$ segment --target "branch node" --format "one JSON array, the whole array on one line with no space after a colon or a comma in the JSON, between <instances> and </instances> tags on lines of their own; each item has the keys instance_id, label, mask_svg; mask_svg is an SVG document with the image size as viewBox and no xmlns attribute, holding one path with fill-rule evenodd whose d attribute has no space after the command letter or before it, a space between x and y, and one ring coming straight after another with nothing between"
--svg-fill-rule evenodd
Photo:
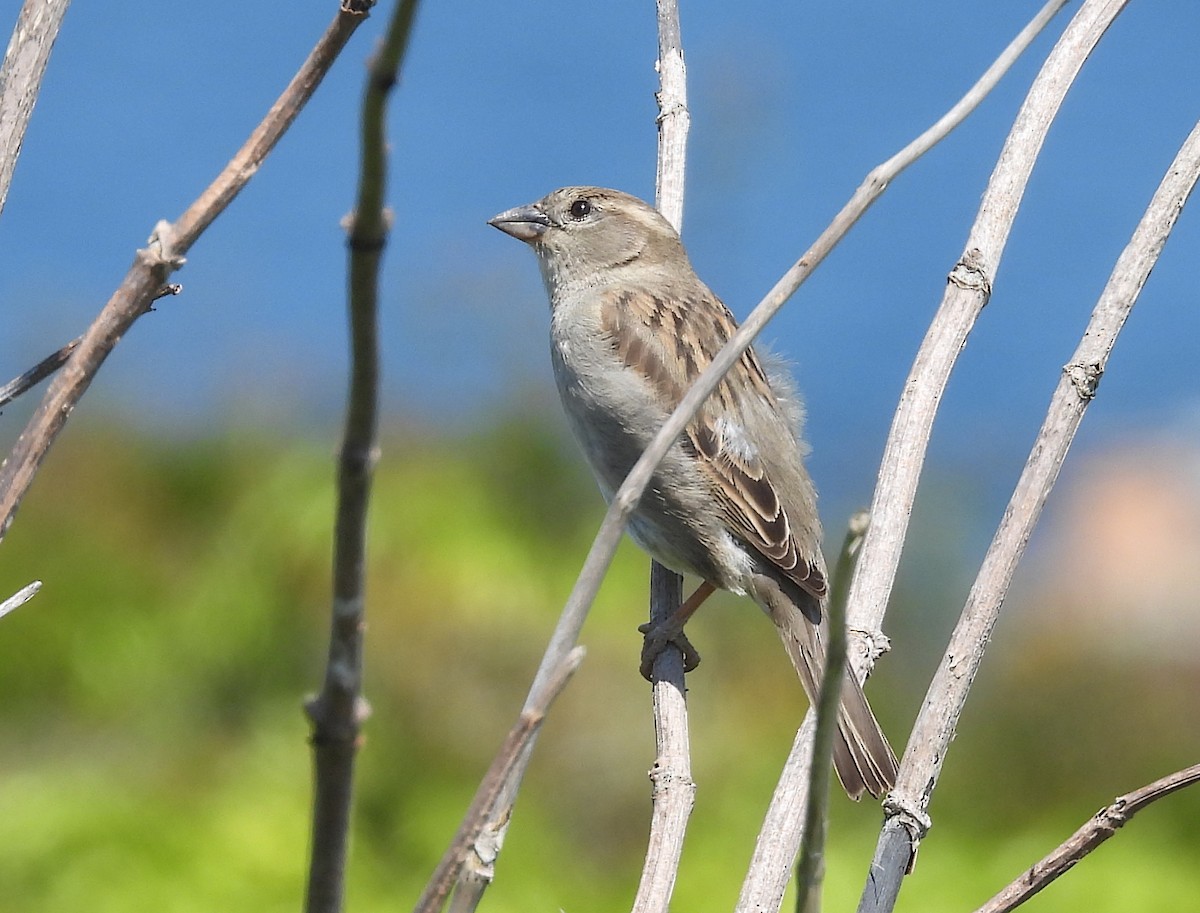
<instances>
[{"instance_id":1,"label":"branch node","mask_svg":"<svg viewBox=\"0 0 1200 913\"><path fill-rule=\"evenodd\" d=\"M158 220L148 240L148 246L144 251L150 261L150 265L163 268L169 273L179 269L186 263L186 258L180 254L176 252L177 242L177 236L174 224L165 220Z\"/></svg>"},{"instance_id":2,"label":"branch node","mask_svg":"<svg viewBox=\"0 0 1200 913\"><path fill-rule=\"evenodd\" d=\"M962 256L948 276L948 282L968 291L972 291L982 294L985 305L991 294L991 281L987 274L982 251L977 248L970 248Z\"/></svg>"},{"instance_id":3,"label":"branch node","mask_svg":"<svg viewBox=\"0 0 1200 913\"><path fill-rule=\"evenodd\" d=\"M681 788L694 797L697 787L693 777L685 775L679 775L663 763L661 759L657 759L648 773L648 777L652 784L652 799L656 799L661 794L667 793L674 788Z\"/></svg>"},{"instance_id":4,"label":"branch node","mask_svg":"<svg viewBox=\"0 0 1200 913\"><path fill-rule=\"evenodd\" d=\"M848 626L849 642L853 650L860 654L868 669L872 668L877 660L886 653L890 652L891 646L890 638L880 630Z\"/></svg>"},{"instance_id":5,"label":"branch node","mask_svg":"<svg viewBox=\"0 0 1200 913\"><path fill-rule=\"evenodd\" d=\"M1112 804L1101 809L1094 814L1093 819L1099 827L1110 835L1127 823L1132 816L1126 797L1118 797Z\"/></svg>"},{"instance_id":6,"label":"branch node","mask_svg":"<svg viewBox=\"0 0 1200 913\"><path fill-rule=\"evenodd\" d=\"M1074 362L1064 366L1063 372L1071 383L1076 393L1083 402L1089 402L1095 397L1100 380L1104 372L1103 366L1097 362Z\"/></svg>"},{"instance_id":7,"label":"branch node","mask_svg":"<svg viewBox=\"0 0 1200 913\"><path fill-rule=\"evenodd\" d=\"M626 518L630 516L640 501L643 492L623 485L615 494L612 502L619 516Z\"/></svg>"},{"instance_id":8,"label":"branch node","mask_svg":"<svg viewBox=\"0 0 1200 913\"><path fill-rule=\"evenodd\" d=\"M472 846L478 865L481 869L480 874L484 874L490 882L494 876L494 864L500 853L507 830L509 816L505 815L499 822L491 823L482 830Z\"/></svg>"},{"instance_id":9,"label":"branch node","mask_svg":"<svg viewBox=\"0 0 1200 913\"><path fill-rule=\"evenodd\" d=\"M303 700L303 708L305 713L314 725L319 726L329 723L329 717L331 712L329 699L321 694L311 694ZM365 723L371 717L372 709L368 700L359 694L355 699L351 722L355 728Z\"/></svg>"},{"instance_id":10,"label":"branch node","mask_svg":"<svg viewBox=\"0 0 1200 913\"><path fill-rule=\"evenodd\" d=\"M893 793L888 795L883 803L885 816L901 826L909 833L912 843L914 861L918 845L932 827L932 820L923 810L920 805L911 803L904 797Z\"/></svg>"},{"instance_id":11,"label":"branch node","mask_svg":"<svg viewBox=\"0 0 1200 913\"><path fill-rule=\"evenodd\" d=\"M884 163L871 170L866 176L860 188L868 191L872 196L876 196L884 192L890 184L895 172Z\"/></svg>"},{"instance_id":12,"label":"branch node","mask_svg":"<svg viewBox=\"0 0 1200 913\"><path fill-rule=\"evenodd\" d=\"M387 235L381 235L374 237L365 237L353 235L348 238L347 245L352 252L370 253L380 253L386 248L387 240Z\"/></svg>"},{"instance_id":13,"label":"branch node","mask_svg":"<svg viewBox=\"0 0 1200 913\"><path fill-rule=\"evenodd\" d=\"M377 252L383 250L386 245L387 237L394 225L394 211L389 207L384 207L380 213L380 221L374 229L364 228L357 210L350 211L339 220L339 226L348 233L347 245L353 251Z\"/></svg>"},{"instance_id":14,"label":"branch node","mask_svg":"<svg viewBox=\"0 0 1200 913\"><path fill-rule=\"evenodd\" d=\"M661 111L654 121L659 126L669 119L675 117L686 118L690 124L690 112L686 104L678 100L668 100L664 93L660 92L654 94Z\"/></svg>"}]
</instances>

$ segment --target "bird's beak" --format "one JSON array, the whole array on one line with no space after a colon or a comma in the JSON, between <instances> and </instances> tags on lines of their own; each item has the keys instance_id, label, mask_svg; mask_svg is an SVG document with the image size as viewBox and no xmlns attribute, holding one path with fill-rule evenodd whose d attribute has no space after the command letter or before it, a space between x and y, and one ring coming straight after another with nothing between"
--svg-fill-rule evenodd
<instances>
[{"instance_id":1,"label":"bird's beak","mask_svg":"<svg viewBox=\"0 0 1200 913\"><path fill-rule=\"evenodd\" d=\"M524 205L501 213L489 220L489 224L519 240L529 243L537 241L545 232L551 223L547 215L532 205Z\"/></svg>"}]
</instances>

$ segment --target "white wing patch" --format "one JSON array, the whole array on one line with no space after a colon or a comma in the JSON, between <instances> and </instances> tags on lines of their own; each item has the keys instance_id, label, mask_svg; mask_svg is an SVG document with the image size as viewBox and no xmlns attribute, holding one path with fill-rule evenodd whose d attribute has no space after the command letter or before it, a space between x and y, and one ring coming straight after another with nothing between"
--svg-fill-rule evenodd
<instances>
[{"instance_id":1,"label":"white wing patch","mask_svg":"<svg viewBox=\"0 0 1200 913\"><path fill-rule=\"evenodd\" d=\"M744 426L726 416L721 416L716 419L713 427L719 446L719 452L735 459L743 464L752 464L758 460L758 447L747 433Z\"/></svg>"}]
</instances>

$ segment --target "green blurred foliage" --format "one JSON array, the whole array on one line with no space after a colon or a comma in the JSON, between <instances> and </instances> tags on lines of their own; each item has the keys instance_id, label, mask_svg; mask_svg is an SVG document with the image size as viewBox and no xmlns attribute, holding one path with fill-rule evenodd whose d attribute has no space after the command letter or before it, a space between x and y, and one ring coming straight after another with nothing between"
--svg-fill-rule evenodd
<instances>
[{"instance_id":1,"label":"green blurred foliage","mask_svg":"<svg viewBox=\"0 0 1200 913\"><path fill-rule=\"evenodd\" d=\"M0 623L0 911L293 911L303 893L310 769L301 699L320 684L326 643L334 442L275 441L245 433L218 439L163 443L123 430L74 430L49 459L0 552L0 593L7 595L35 577L46 582L36 599ZM371 515L367 692L373 708L360 761L347 909L392 911L410 906L458 823L479 778L513 719L602 511L572 452L537 420L515 419L464 439L396 431L384 444ZM959 911L983 900L1064 838L1109 798L1195 760L1195 671L1098 667L1072 657L1070 643L1029 645L1003 626L967 711L932 808L935 824L900 900L902 911ZM621 909L631 902L644 849L653 743L647 688L636 671L647 562L628 545L620 553L583 635L589 657L547 722L485 907L497 911ZM725 597L697 617L691 631L706 660L689 684L697 802L674 906L688 912L732 907L762 812L805 704L769 623L749 603ZM1185 792L1152 807L1105 847L1028 906L1031 911L1192 910L1200 887L1200 799ZM963 595L941 549L921 547L963 523L950 500L927 510L932 519L910 550L916 567L894 608L896 651L882 663L869 692L899 749ZM828 866L828 910L856 904L880 819L877 809L836 799Z\"/></svg>"}]
</instances>

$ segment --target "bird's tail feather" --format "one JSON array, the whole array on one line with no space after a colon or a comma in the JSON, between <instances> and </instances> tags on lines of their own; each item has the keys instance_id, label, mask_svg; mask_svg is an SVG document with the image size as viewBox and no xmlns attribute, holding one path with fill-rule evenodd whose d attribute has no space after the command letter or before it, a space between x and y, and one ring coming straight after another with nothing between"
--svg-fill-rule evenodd
<instances>
[{"instance_id":1,"label":"bird's tail feather","mask_svg":"<svg viewBox=\"0 0 1200 913\"><path fill-rule=\"evenodd\" d=\"M834 766L839 779L848 795L857 801L865 791L880 799L894 786L898 768L897 759L869 705L861 686L848 669L841 695L833 757ZM825 654L818 627L807 621L796 607L782 599L772 599L769 612L811 704L815 705L819 694Z\"/></svg>"}]
</instances>

